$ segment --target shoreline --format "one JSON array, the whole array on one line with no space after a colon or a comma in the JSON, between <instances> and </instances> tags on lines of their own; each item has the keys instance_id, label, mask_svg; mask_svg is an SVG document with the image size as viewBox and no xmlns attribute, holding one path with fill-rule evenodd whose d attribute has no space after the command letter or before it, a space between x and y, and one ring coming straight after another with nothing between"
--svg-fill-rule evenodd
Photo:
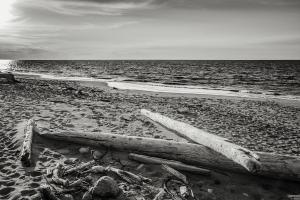
<instances>
[{"instance_id":1,"label":"shoreline","mask_svg":"<svg viewBox=\"0 0 300 200\"><path fill-rule=\"evenodd\" d=\"M33 73L24 73L14 72L13 74L20 77L37 78L43 80L50 80L73 81L80 82L80 84L93 87L102 87L104 84L111 88L116 88L120 90L136 91L143 92L162 93L166 93L169 95L175 94L176 95L182 95L195 96L200 95L225 98L240 98L251 99L266 100L282 102L300 107L300 96L292 95L274 95L262 92L256 93L246 90L240 90L232 88L216 88L199 86L185 85L171 85L156 83L146 82L148 83L140 82L125 82L126 78L121 77L117 78L106 79L102 78L103 79L88 77L69 77L53 75L49 74Z\"/></svg>"}]
</instances>

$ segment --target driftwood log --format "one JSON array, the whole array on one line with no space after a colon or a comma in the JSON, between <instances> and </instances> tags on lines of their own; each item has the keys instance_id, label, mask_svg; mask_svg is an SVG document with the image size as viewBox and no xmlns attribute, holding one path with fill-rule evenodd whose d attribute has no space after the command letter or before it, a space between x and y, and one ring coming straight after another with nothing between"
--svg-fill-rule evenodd
<instances>
[{"instance_id":1,"label":"driftwood log","mask_svg":"<svg viewBox=\"0 0 300 200\"><path fill-rule=\"evenodd\" d=\"M217 152L222 154L228 158L239 164L245 168L249 171L254 173L258 171L260 167L259 156L255 153L247 149L235 144L231 143L225 138L209 133L203 130L197 128L185 123L171 119L158 113L154 113L144 109L142 109L140 114L147 116L152 120L159 123L165 127L171 130L175 131L176 134L191 141L208 147Z\"/></svg>"},{"instance_id":2,"label":"driftwood log","mask_svg":"<svg viewBox=\"0 0 300 200\"><path fill-rule=\"evenodd\" d=\"M147 155L176 160L186 163L214 169L218 169L236 172L249 173L245 168L222 155L209 149L203 145L188 143L171 141L167 140L150 138L100 133L89 133L67 132L60 132L56 133L49 133L41 134L41 136L52 139L71 142L99 147L105 147ZM299 181L300 179L300 158L298 157L289 156L267 153L255 152L260 156L261 168L256 175L260 175L280 179L294 180Z\"/></svg>"},{"instance_id":3,"label":"driftwood log","mask_svg":"<svg viewBox=\"0 0 300 200\"><path fill-rule=\"evenodd\" d=\"M17 83L20 81L17 81L12 73L6 73L0 72L0 78L2 78L6 79L8 83Z\"/></svg>"},{"instance_id":4,"label":"driftwood log","mask_svg":"<svg viewBox=\"0 0 300 200\"><path fill-rule=\"evenodd\" d=\"M32 148L32 144L33 136L36 128L36 124L34 120L35 119L29 119L24 130L24 139L20 155L20 159L24 166L29 167L31 164Z\"/></svg>"},{"instance_id":5,"label":"driftwood log","mask_svg":"<svg viewBox=\"0 0 300 200\"><path fill-rule=\"evenodd\" d=\"M130 153L129 155L129 159L137 161L144 163L151 164L163 164L168 165L174 168L174 169L181 170L197 174L206 175L210 175L210 170L205 169L197 167L190 165L188 165L178 161L165 159L161 158L148 156L144 155L134 154L135 153Z\"/></svg>"}]
</instances>

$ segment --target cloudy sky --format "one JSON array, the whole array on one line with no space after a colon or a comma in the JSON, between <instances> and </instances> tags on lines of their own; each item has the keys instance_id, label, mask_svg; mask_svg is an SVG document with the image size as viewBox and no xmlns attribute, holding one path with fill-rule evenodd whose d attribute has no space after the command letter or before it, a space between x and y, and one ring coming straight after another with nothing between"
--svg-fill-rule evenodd
<instances>
[{"instance_id":1,"label":"cloudy sky","mask_svg":"<svg viewBox=\"0 0 300 200\"><path fill-rule=\"evenodd\" d=\"M300 59L300 0L294 0L1 0L0 7L0 59Z\"/></svg>"}]
</instances>

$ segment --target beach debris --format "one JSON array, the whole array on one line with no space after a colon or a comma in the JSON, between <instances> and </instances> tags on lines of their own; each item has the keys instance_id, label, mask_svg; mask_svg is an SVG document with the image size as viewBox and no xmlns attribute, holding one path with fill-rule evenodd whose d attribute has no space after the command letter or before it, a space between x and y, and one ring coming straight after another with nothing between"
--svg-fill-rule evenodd
<instances>
[{"instance_id":1,"label":"beach debris","mask_svg":"<svg viewBox=\"0 0 300 200\"><path fill-rule=\"evenodd\" d=\"M153 200L163 200L165 196L166 193L164 189L162 188L160 188L158 193L156 195Z\"/></svg>"},{"instance_id":2,"label":"beach debris","mask_svg":"<svg viewBox=\"0 0 300 200\"><path fill-rule=\"evenodd\" d=\"M164 116L158 113L154 113L148 110L142 109L141 114L149 118L154 121L159 123L167 128L174 131L176 134L189 140L195 143L201 144L208 147L217 152L222 154L228 158L242 166L250 172L255 173L261 169L261 165L258 154L251 151L238 145L231 143L225 138L209 133L203 130L197 128L185 123L171 119L171 118Z\"/></svg>"},{"instance_id":3,"label":"beach debris","mask_svg":"<svg viewBox=\"0 0 300 200\"><path fill-rule=\"evenodd\" d=\"M61 200L57 197L56 197L55 193L54 193L49 185L41 185L39 189L40 192L43 198L43 199L50 200Z\"/></svg>"},{"instance_id":4,"label":"beach debris","mask_svg":"<svg viewBox=\"0 0 300 200\"><path fill-rule=\"evenodd\" d=\"M189 195L189 194L187 186L183 185L185 186L180 186L179 191L180 189L180 194L183 198L187 198Z\"/></svg>"},{"instance_id":5,"label":"beach debris","mask_svg":"<svg viewBox=\"0 0 300 200\"><path fill-rule=\"evenodd\" d=\"M156 139L145 137L129 136L116 134L87 132L83 133L75 132L54 132L52 133L42 133L41 136L52 139L67 141L75 143L94 146L104 148L102 147L112 148L118 150L142 153L146 155L153 156L181 161L188 164L189 163L216 169L239 172L240 173L248 173L248 171L242 166L220 154L215 152L208 148L202 145L183 142L179 142L161 139ZM265 176L278 179L282 179L298 181L300 180L300 157L262 152L254 152L259 155L262 167L255 175Z\"/></svg>"},{"instance_id":6,"label":"beach debris","mask_svg":"<svg viewBox=\"0 0 300 200\"><path fill-rule=\"evenodd\" d=\"M165 164L174 168L174 169L181 170L197 174L206 175L210 175L211 173L211 171L206 169L201 168L185 164L181 162L173 160L169 160L156 157L154 157L143 155L138 154L130 153L128 157L133 160L149 164Z\"/></svg>"},{"instance_id":7,"label":"beach debris","mask_svg":"<svg viewBox=\"0 0 300 200\"><path fill-rule=\"evenodd\" d=\"M106 167L98 165L99 166L94 166L90 169L86 171L82 172L85 173L97 173L95 174L100 173L105 173L106 171Z\"/></svg>"},{"instance_id":8,"label":"beach debris","mask_svg":"<svg viewBox=\"0 0 300 200\"><path fill-rule=\"evenodd\" d=\"M73 167L67 170L65 170L64 175L70 174L75 172L78 173L83 170L90 167L95 164L95 162L93 159L92 161L85 163L82 164L78 166Z\"/></svg>"},{"instance_id":9,"label":"beach debris","mask_svg":"<svg viewBox=\"0 0 300 200\"><path fill-rule=\"evenodd\" d=\"M141 164L137 166L136 169L136 170L140 170L146 165L143 164Z\"/></svg>"},{"instance_id":10,"label":"beach debris","mask_svg":"<svg viewBox=\"0 0 300 200\"><path fill-rule=\"evenodd\" d=\"M171 175L175 177L179 180L186 184L188 184L187 177L183 174L176 170L168 166L169 165L162 164L162 168L166 171Z\"/></svg>"},{"instance_id":11,"label":"beach debris","mask_svg":"<svg viewBox=\"0 0 300 200\"><path fill-rule=\"evenodd\" d=\"M116 197L118 196L120 192L120 188L118 186L117 182L112 178L108 176L103 176L96 182L93 188L93 190L92 194L101 197Z\"/></svg>"},{"instance_id":12,"label":"beach debris","mask_svg":"<svg viewBox=\"0 0 300 200\"><path fill-rule=\"evenodd\" d=\"M59 163L58 163L53 171L52 180L53 182L59 185L64 185L62 186L68 187L69 185L69 181L67 180L62 179L61 176L62 176L64 172L63 171L63 165Z\"/></svg>"},{"instance_id":13,"label":"beach debris","mask_svg":"<svg viewBox=\"0 0 300 200\"><path fill-rule=\"evenodd\" d=\"M29 167L31 166L32 148L32 144L34 133L36 128L36 124L34 119L29 119L27 122L27 123L24 130L24 139L20 155L20 159L22 163L25 167Z\"/></svg>"},{"instance_id":14,"label":"beach debris","mask_svg":"<svg viewBox=\"0 0 300 200\"><path fill-rule=\"evenodd\" d=\"M69 187L79 187L84 188L83 184L88 182L89 183L94 179L90 176L85 176L87 177L83 177L82 179L79 179L69 184Z\"/></svg>"},{"instance_id":15,"label":"beach debris","mask_svg":"<svg viewBox=\"0 0 300 200\"><path fill-rule=\"evenodd\" d=\"M49 177L47 178L52 177L53 173L53 169L51 168L47 168L46 173L46 177Z\"/></svg>"},{"instance_id":16,"label":"beach debris","mask_svg":"<svg viewBox=\"0 0 300 200\"><path fill-rule=\"evenodd\" d=\"M81 154L85 154L89 153L90 149L89 147L81 147L80 149L79 147L79 151Z\"/></svg>"},{"instance_id":17,"label":"beach debris","mask_svg":"<svg viewBox=\"0 0 300 200\"><path fill-rule=\"evenodd\" d=\"M6 79L8 83L20 83L20 81L16 80L13 74L11 73L6 73L0 72L0 80L2 78Z\"/></svg>"},{"instance_id":18,"label":"beach debris","mask_svg":"<svg viewBox=\"0 0 300 200\"><path fill-rule=\"evenodd\" d=\"M65 164L70 165L74 164L80 160L77 158L69 158L65 160L64 163Z\"/></svg>"},{"instance_id":19,"label":"beach debris","mask_svg":"<svg viewBox=\"0 0 300 200\"><path fill-rule=\"evenodd\" d=\"M127 171L119 169L112 167L108 166L105 170L106 173L112 172L119 176L121 178L125 181L131 184L137 184L142 185L144 181L148 183L151 182L151 179L144 177L140 175L137 175Z\"/></svg>"},{"instance_id":20,"label":"beach debris","mask_svg":"<svg viewBox=\"0 0 300 200\"><path fill-rule=\"evenodd\" d=\"M88 191L83 194L82 200L92 200L93 198L93 194L92 196L93 192L93 188L90 188Z\"/></svg>"},{"instance_id":21,"label":"beach debris","mask_svg":"<svg viewBox=\"0 0 300 200\"><path fill-rule=\"evenodd\" d=\"M287 197L291 200L300 200L300 194L298 195L288 195Z\"/></svg>"}]
</instances>

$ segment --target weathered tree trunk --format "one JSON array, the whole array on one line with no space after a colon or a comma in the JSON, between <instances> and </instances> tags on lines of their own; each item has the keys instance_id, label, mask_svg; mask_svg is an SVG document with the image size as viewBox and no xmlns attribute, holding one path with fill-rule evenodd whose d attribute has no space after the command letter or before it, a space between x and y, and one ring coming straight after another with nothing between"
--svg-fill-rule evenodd
<instances>
[{"instance_id":1,"label":"weathered tree trunk","mask_svg":"<svg viewBox=\"0 0 300 200\"><path fill-rule=\"evenodd\" d=\"M29 167L31 164L32 145L33 136L35 128L36 128L36 124L34 120L32 119L28 120L28 121L24 130L24 139L23 144L20 155L20 159L24 166Z\"/></svg>"},{"instance_id":2,"label":"weathered tree trunk","mask_svg":"<svg viewBox=\"0 0 300 200\"><path fill-rule=\"evenodd\" d=\"M20 81L17 81L12 73L1 73L0 71L0 78L4 78L10 83L17 83Z\"/></svg>"},{"instance_id":3,"label":"weathered tree trunk","mask_svg":"<svg viewBox=\"0 0 300 200\"><path fill-rule=\"evenodd\" d=\"M148 117L152 120L159 123L169 129L175 131L176 134L189 140L190 141L206 146L217 152L222 154L228 158L239 164L245 168L249 171L255 173L259 170L260 167L259 156L253 152L247 149L235 144L228 142L227 139L207 132L203 130L197 128L185 123L171 119L158 113L154 113L144 109L142 109L140 113Z\"/></svg>"},{"instance_id":4,"label":"weathered tree trunk","mask_svg":"<svg viewBox=\"0 0 300 200\"><path fill-rule=\"evenodd\" d=\"M68 141L80 144L89 145L99 147L105 147L132 152L169 159L181 161L185 163L190 164L207 167L208 168L221 169L236 172L249 173L245 168L227 158L221 154L217 153L202 145L189 143L169 141L169 140L158 139L112 134L94 133L59 132L61 133L52 133L42 134L41 136L57 140ZM261 168L257 175L267 176L273 178L295 180L300 180L300 158L296 157L266 153L255 152L260 156Z\"/></svg>"},{"instance_id":5,"label":"weathered tree trunk","mask_svg":"<svg viewBox=\"0 0 300 200\"><path fill-rule=\"evenodd\" d=\"M148 156L131 153L130 152L129 157L130 159L144 163L151 164L163 164L168 165L174 168L174 169L181 170L193 173L204 175L210 175L210 170L204 169L197 167L189 165L184 164L184 163L178 161L163 159L161 158Z\"/></svg>"}]
</instances>

